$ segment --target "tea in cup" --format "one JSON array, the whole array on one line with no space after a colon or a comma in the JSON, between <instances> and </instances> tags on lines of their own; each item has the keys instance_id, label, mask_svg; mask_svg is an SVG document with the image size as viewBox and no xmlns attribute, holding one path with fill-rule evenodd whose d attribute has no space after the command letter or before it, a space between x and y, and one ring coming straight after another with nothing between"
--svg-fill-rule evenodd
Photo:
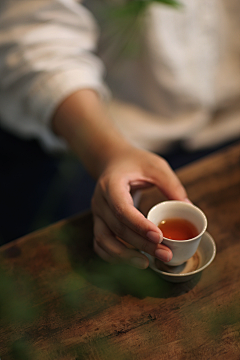
<instances>
[{"instance_id":1,"label":"tea in cup","mask_svg":"<svg viewBox=\"0 0 240 360\"><path fill-rule=\"evenodd\" d=\"M207 220L205 214L199 208L192 204L180 201L169 200L155 205L149 212L147 218L160 228L163 234L163 239L162 243L171 249L173 255L172 259L165 264L172 266L177 266L182 264L192 257L195 253L198 247L202 237L207 227Z\"/></svg>"}]
</instances>

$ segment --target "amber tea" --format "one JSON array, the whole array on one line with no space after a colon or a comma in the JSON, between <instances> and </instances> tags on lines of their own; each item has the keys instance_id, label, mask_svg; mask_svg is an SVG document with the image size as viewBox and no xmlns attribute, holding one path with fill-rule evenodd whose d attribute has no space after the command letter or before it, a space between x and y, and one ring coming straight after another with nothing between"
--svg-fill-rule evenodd
<instances>
[{"instance_id":1,"label":"amber tea","mask_svg":"<svg viewBox=\"0 0 240 360\"><path fill-rule=\"evenodd\" d=\"M162 232L164 237L169 239L176 240L186 240L191 239L197 236L199 233L197 229L194 224L193 224L189 221L185 219L179 218L169 218L171 219L166 219L161 221L158 226Z\"/></svg>"},{"instance_id":2,"label":"amber tea","mask_svg":"<svg viewBox=\"0 0 240 360\"><path fill-rule=\"evenodd\" d=\"M164 236L162 244L170 248L173 255L171 260L167 262L167 266L178 266L189 260L194 255L205 232L207 227L207 220L205 215L199 208L192 204L186 202L173 200L169 200L158 204L151 208L146 218L151 221L162 230ZM158 253L156 249L156 258Z\"/></svg>"}]
</instances>

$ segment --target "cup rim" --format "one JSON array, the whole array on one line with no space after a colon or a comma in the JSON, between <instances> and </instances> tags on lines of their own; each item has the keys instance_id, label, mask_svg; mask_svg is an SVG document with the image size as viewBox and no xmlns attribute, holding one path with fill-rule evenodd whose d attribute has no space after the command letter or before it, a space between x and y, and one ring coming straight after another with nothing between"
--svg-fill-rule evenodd
<instances>
[{"instance_id":1,"label":"cup rim","mask_svg":"<svg viewBox=\"0 0 240 360\"><path fill-rule=\"evenodd\" d=\"M202 216L204 220L204 226L202 231L196 236L192 238L184 240L180 240L170 239L166 237L163 236L163 241L166 240L173 243L180 243L178 242L184 243L193 241L202 236L205 232L207 228L208 223L207 218L203 211L198 207L196 205L192 204L179 200L168 200L159 203L153 206L149 211L147 215L147 218L150 222L149 216L150 212L155 210L159 205L173 203L180 203L184 205L185 206L193 208L199 212Z\"/></svg>"}]
</instances>

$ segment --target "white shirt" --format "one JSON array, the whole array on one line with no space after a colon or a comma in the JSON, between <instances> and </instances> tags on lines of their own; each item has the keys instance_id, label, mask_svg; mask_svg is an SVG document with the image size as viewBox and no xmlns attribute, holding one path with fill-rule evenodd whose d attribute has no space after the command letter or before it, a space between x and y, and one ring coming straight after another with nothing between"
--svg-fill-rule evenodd
<instances>
[{"instance_id":1,"label":"white shirt","mask_svg":"<svg viewBox=\"0 0 240 360\"><path fill-rule=\"evenodd\" d=\"M137 146L156 151L163 151L172 141L182 140L187 148L195 149L213 145L240 136L240 8L238 0L183 0L184 7L178 10L156 3L152 4L147 12L144 27L144 55L134 60L121 61L110 66L111 59L106 60L107 81L113 94L113 99L109 104L109 110L114 122L126 137ZM101 59L95 55L99 32L92 14L82 5L73 0L1 0L0 5L0 118L1 126L24 138L37 138L48 151L60 150L65 147L64 141L53 134L51 130L51 118L58 105L69 95L79 89L86 88L95 89L105 99L109 98L108 88L104 82L105 69Z\"/></svg>"},{"instance_id":2,"label":"white shirt","mask_svg":"<svg viewBox=\"0 0 240 360\"><path fill-rule=\"evenodd\" d=\"M107 91L102 79L104 70L102 63L93 53L96 47L98 32L95 22L92 16L84 7L72 0L1 0L0 5L0 117L1 125L15 134L24 138L37 138L47 150L53 151L66 147L64 141L53 134L50 128L51 117L59 104L72 93L81 88L93 88L104 96Z\"/></svg>"}]
</instances>

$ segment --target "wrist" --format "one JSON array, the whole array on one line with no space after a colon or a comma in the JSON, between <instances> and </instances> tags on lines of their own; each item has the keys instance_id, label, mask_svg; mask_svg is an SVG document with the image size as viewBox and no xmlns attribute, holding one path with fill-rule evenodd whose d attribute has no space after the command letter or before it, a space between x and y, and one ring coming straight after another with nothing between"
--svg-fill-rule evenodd
<instances>
[{"instance_id":1,"label":"wrist","mask_svg":"<svg viewBox=\"0 0 240 360\"><path fill-rule=\"evenodd\" d=\"M94 91L86 89L78 91L65 100L59 107L56 112L52 122L53 131L65 138L71 148L76 154L89 172L93 177L98 178L108 165L112 163L124 153L127 155L127 151L132 147L122 135L118 131L113 124L104 105Z\"/></svg>"}]
</instances>

